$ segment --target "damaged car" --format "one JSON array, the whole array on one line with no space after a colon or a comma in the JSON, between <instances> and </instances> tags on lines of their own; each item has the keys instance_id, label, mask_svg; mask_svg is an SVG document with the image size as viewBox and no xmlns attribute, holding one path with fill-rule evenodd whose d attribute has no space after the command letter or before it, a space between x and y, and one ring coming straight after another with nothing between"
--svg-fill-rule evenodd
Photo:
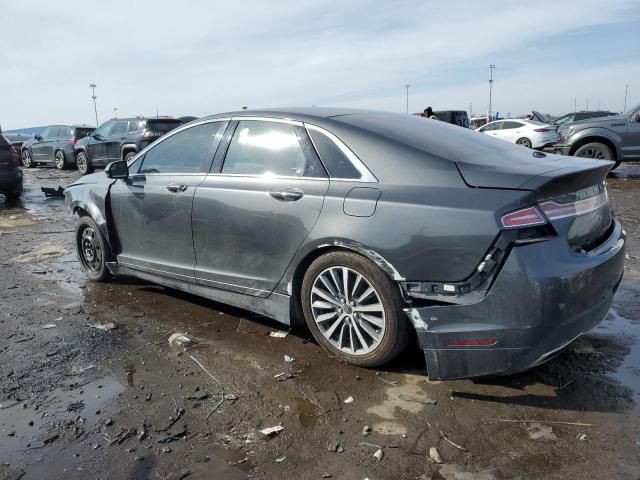
<instances>
[{"instance_id":1,"label":"damaged car","mask_svg":"<svg viewBox=\"0 0 640 480\"><path fill-rule=\"evenodd\" d=\"M605 179L613 163L557 156L529 150L442 122L427 122L414 116L361 110L313 108L235 112L207 117L178 128L127 160L111 162L104 171L83 177L64 190L68 207L79 216L75 237L80 263L90 278L105 282L113 275L130 275L264 315L290 326L305 322L320 346L344 362L366 367L382 366L404 350L414 336L425 354L429 377L439 379L517 373L544 362L605 318L622 275L625 255L625 233L609 205Z\"/></svg>"}]
</instances>

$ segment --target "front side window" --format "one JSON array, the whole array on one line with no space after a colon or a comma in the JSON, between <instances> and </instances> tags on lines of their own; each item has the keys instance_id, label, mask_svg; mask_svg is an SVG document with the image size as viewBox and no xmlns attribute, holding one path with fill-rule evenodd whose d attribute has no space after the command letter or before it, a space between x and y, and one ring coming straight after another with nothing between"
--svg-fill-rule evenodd
<instances>
[{"instance_id":1,"label":"front side window","mask_svg":"<svg viewBox=\"0 0 640 480\"><path fill-rule=\"evenodd\" d=\"M360 171L356 168L343 151L328 136L321 132L314 129L309 129L309 133L320 158L324 164L331 178L344 179L360 179L362 175Z\"/></svg>"},{"instance_id":2,"label":"front side window","mask_svg":"<svg viewBox=\"0 0 640 480\"><path fill-rule=\"evenodd\" d=\"M126 121L116 121L111 131L111 135L125 134L127 132L128 126L128 122Z\"/></svg>"},{"instance_id":3,"label":"front side window","mask_svg":"<svg viewBox=\"0 0 640 480\"><path fill-rule=\"evenodd\" d=\"M226 155L222 170L224 174L307 177L326 177L324 171L317 161L307 158L301 146L294 126L290 124L266 121L250 121L239 121Z\"/></svg>"},{"instance_id":4,"label":"front side window","mask_svg":"<svg viewBox=\"0 0 640 480\"><path fill-rule=\"evenodd\" d=\"M483 132L495 130L497 130L499 129L502 122L494 122L489 124L488 124L481 128L480 131Z\"/></svg>"},{"instance_id":5,"label":"front side window","mask_svg":"<svg viewBox=\"0 0 640 480\"><path fill-rule=\"evenodd\" d=\"M61 126L58 134L58 138L68 140L72 138L73 136L73 132L71 127L65 126Z\"/></svg>"},{"instance_id":6,"label":"front side window","mask_svg":"<svg viewBox=\"0 0 640 480\"><path fill-rule=\"evenodd\" d=\"M50 134L53 128L54 127L46 127L40 134L40 137L41 135L42 139L46 139L50 138Z\"/></svg>"},{"instance_id":7,"label":"front side window","mask_svg":"<svg viewBox=\"0 0 640 480\"><path fill-rule=\"evenodd\" d=\"M103 124L95 130L95 134L105 137L109 135L114 124L114 121L109 121Z\"/></svg>"},{"instance_id":8,"label":"front side window","mask_svg":"<svg viewBox=\"0 0 640 480\"><path fill-rule=\"evenodd\" d=\"M158 143L146 152L139 173L143 174L164 173L204 173L208 171L216 150L222 138L227 122L212 122L192 127L177 133Z\"/></svg>"}]
</instances>

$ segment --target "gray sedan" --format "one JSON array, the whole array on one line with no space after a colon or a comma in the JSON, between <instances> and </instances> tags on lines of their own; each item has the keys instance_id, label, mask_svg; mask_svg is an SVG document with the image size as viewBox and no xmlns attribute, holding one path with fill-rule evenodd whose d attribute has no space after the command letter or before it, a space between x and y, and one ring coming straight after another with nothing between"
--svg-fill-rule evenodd
<instances>
[{"instance_id":1,"label":"gray sedan","mask_svg":"<svg viewBox=\"0 0 640 480\"><path fill-rule=\"evenodd\" d=\"M431 122L414 116L378 112L313 108L281 111L245 111L202 118L173 131L128 161L112 162L105 171L84 177L65 190L68 207L80 217L75 237L81 265L92 280L105 281L115 274L126 274L266 315L290 326L304 321L319 344L331 354L355 365L374 367L389 361L406 347L414 335L424 351L430 378L456 378L518 372L543 362L604 319L622 275L626 235L610 209L604 180L613 163L548 155L440 122Z\"/></svg>"}]
</instances>

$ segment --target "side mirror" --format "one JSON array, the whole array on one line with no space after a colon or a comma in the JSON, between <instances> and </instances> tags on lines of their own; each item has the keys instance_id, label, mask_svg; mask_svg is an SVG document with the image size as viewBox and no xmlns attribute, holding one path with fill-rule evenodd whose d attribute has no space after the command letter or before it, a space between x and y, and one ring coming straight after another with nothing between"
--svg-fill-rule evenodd
<instances>
[{"instance_id":1,"label":"side mirror","mask_svg":"<svg viewBox=\"0 0 640 480\"><path fill-rule=\"evenodd\" d=\"M126 160L119 160L109 163L105 168L105 173L109 178L116 179L125 179L129 177L129 171Z\"/></svg>"},{"instance_id":2,"label":"side mirror","mask_svg":"<svg viewBox=\"0 0 640 480\"><path fill-rule=\"evenodd\" d=\"M38 141L42 141L43 139L43 138L40 134L36 134L34 137L35 140Z\"/></svg>"},{"instance_id":3,"label":"side mirror","mask_svg":"<svg viewBox=\"0 0 640 480\"><path fill-rule=\"evenodd\" d=\"M102 138L102 136L98 133L94 133L91 135L94 139L99 140L103 139Z\"/></svg>"},{"instance_id":4,"label":"side mirror","mask_svg":"<svg viewBox=\"0 0 640 480\"><path fill-rule=\"evenodd\" d=\"M636 122L640 123L640 113L638 113L635 116L635 120L634 118L635 122Z\"/></svg>"}]
</instances>

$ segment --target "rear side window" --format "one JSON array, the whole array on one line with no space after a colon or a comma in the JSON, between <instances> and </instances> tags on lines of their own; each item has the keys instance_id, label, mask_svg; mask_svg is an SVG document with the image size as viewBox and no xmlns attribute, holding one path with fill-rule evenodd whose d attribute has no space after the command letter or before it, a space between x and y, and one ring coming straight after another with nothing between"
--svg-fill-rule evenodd
<instances>
[{"instance_id":1,"label":"rear side window","mask_svg":"<svg viewBox=\"0 0 640 480\"><path fill-rule=\"evenodd\" d=\"M240 121L237 127L227 152L222 170L222 174L263 175L305 177L327 177L316 158L307 158L302 148L294 126L286 123L263 121Z\"/></svg>"},{"instance_id":2,"label":"rear side window","mask_svg":"<svg viewBox=\"0 0 640 480\"><path fill-rule=\"evenodd\" d=\"M164 173L206 173L209 169L216 150L222 138L227 122L211 122L186 129L156 144L145 154L139 173L143 174Z\"/></svg>"},{"instance_id":3,"label":"rear side window","mask_svg":"<svg viewBox=\"0 0 640 480\"><path fill-rule=\"evenodd\" d=\"M352 163L343 151L328 137L323 133L312 129L308 130L318 154L325 166L331 178L346 179L361 179L361 173Z\"/></svg>"},{"instance_id":4,"label":"rear side window","mask_svg":"<svg viewBox=\"0 0 640 480\"><path fill-rule=\"evenodd\" d=\"M523 125L521 123L513 121L504 121L503 124L502 129L514 129L519 128Z\"/></svg>"},{"instance_id":5,"label":"rear side window","mask_svg":"<svg viewBox=\"0 0 640 480\"><path fill-rule=\"evenodd\" d=\"M137 120L130 120L128 123L128 132L135 132L139 130L139 124Z\"/></svg>"}]
</instances>

